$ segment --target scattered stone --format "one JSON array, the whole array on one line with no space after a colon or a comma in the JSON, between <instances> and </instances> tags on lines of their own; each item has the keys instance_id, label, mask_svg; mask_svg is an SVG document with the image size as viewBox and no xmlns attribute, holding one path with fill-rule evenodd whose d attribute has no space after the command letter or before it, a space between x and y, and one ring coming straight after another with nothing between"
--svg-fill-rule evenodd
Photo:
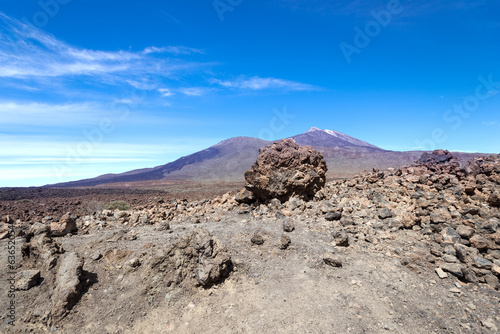
<instances>
[{"instance_id":1,"label":"scattered stone","mask_svg":"<svg viewBox=\"0 0 500 334\"><path fill-rule=\"evenodd\" d=\"M341 267L343 266L343 262L341 258L340 257L330 253L326 253L323 255L323 259L324 263L332 267Z\"/></svg>"},{"instance_id":2,"label":"scattered stone","mask_svg":"<svg viewBox=\"0 0 500 334\"><path fill-rule=\"evenodd\" d=\"M488 204L493 207L500 207L500 193L498 192L494 192L496 193L491 194L488 199Z\"/></svg>"},{"instance_id":3,"label":"scattered stone","mask_svg":"<svg viewBox=\"0 0 500 334\"><path fill-rule=\"evenodd\" d=\"M476 230L477 230L479 234L492 234L496 232L498 228L499 224L499 222L497 218L493 218L486 221L480 221L476 223Z\"/></svg>"},{"instance_id":4,"label":"scattered stone","mask_svg":"<svg viewBox=\"0 0 500 334\"><path fill-rule=\"evenodd\" d=\"M448 291L452 293L460 294L461 292L461 290L455 287L452 288L448 290Z\"/></svg>"},{"instance_id":5,"label":"scattered stone","mask_svg":"<svg viewBox=\"0 0 500 334\"><path fill-rule=\"evenodd\" d=\"M50 225L51 235L55 237L60 237L78 231L76 223L74 216L73 218L70 213L68 213L61 217L61 219L57 222L52 222Z\"/></svg>"},{"instance_id":6,"label":"scattered stone","mask_svg":"<svg viewBox=\"0 0 500 334\"><path fill-rule=\"evenodd\" d=\"M335 246L346 247L350 246L349 245L349 237L346 232L342 231L336 231L332 233L332 235L334 239Z\"/></svg>"},{"instance_id":7,"label":"scattered stone","mask_svg":"<svg viewBox=\"0 0 500 334\"><path fill-rule=\"evenodd\" d=\"M137 232L134 230L129 231L127 234L126 233L125 239L130 241L137 240Z\"/></svg>"},{"instance_id":8,"label":"scattered stone","mask_svg":"<svg viewBox=\"0 0 500 334\"><path fill-rule=\"evenodd\" d=\"M341 219L342 217L342 213L339 211L332 211L334 212L330 212L325 215L325 219L328 221L337 221Z\"/></svg>"},{"instance_id":9,"label":"scattered stone","mask_svg":"<svg viewBox=\"0 0 500 334\"><path fill-rule=\"evenodd\" d=\"M292 214L289 210L285 209L282 209L281 212L282 215L286 217L288 217L292 215Z\"/></svg>"},{"instance_id":10,"label":"scattered stone","mask_svg":"<svg viewBox=\"0 0 500 334\"><path fill-rule=\"evenodd\" d=\"M443 243L449 243L453 244L459 242L461 238L459 234L452 228L451 227L447 227L443 229L441 233Z\"/></svg>"},{"instance_id":11,"label":"scattered stone","mask_svg":"<svg viewBox=\"0 0 500 334\"><path fill-rule=\"evenodd\" d=\"M466 267L463 267L462 270L463 277L464 281L471 283L476 283L479 281L477 277L474 272L470 269Z\"/></svg>"},{"instance_id":12,"label":"scattered stone","mask_svg":"<svg viewBox=\"0 0 500 334\"><path fill-rule=\"evenodd\" d=\"M93 261L97 261L102 258L102 254L99 252L95 252L91 254L89 258Z\"/></svg>"},{"instance_id":13,"label":"scattered stone","mask_svg":"<svg viewBox=\"0 0 500 334\"><path fill-rule=\"evenodd\" d=\"M500 286L499 278L492 274L488 274L490 275L485 275L484 278L487 284L493 289L498 290Z\"/></svg>"},{"instance_id":14,"label":"scattered stone","mask_svg":"<svg viewBox=\"0 0 500 334\"><path fill-rule=\"evenodd\" d=\"M259 232L255 232L251 239L251 243L255 245L260 245L264 244L264 239L261 233Z\"/></svg>"},{"instance_id":15,"label":"scattered stone","mask_svg":"<svg viewBox=\"0 0 500 334\"><path fill-rule=\"evenodd\" d=\"M440 266L443 271L450 273L459 278L463 277L462 267L463 266L457 263L440 263Z\"/></svg>"},{"instance_id":16,"label":"scattered stone","mask_svg":"<svg viewBox=\"0 0 500 334\"><path fill-rule=\"evenodd\" d=\"M481 235L476 234L470 238L470 242L472 246L481 251L488 249L490 246L490 244L487 239L481 236Z\"/></svg>"},{"instance_id":17,"label":"scattered stone","mask_svg":"<svg viewBox=\"0 0 500 334\"><path fill-rule=\"evenodd\" d=\"M289 232L289 233L294 231L295 229L295 227L292 221L288 220L285 220L283 223L283 231L285 232Z\"/></svg>"},{"instance_id":18,"label":"scattered stone","mask_svg":"<svg viewBox=\"0 0 500 334\"><path fill-rule=\"evenodd\" d=\"M387 208L383 208L379 210L378 215L380 219L384 219L391 218L393 215L391 211Z\"/></svg>"},{"instance_id":19,"label":"scattered stone","mask_svg":"<svg viewBox=\"0 0 500 334\"><path fill-rule=\"evenodd\" d=\"M486 319L488 320L482 320L481 323L483 326L495 332L499 331L498 330L498 329L494 322L491 318Z\"/></svg>"},{"instance_id":20,"label":"scattered stone","mask_svg":"<svg viewBox=\"0 0 500 334\"><path fill-rule=\"evenodd\" d=\"M138 258L134 258L132 259L128 262L128 266L132 268L135 268L140 266L141 264L140 260Z\"/></svg>"},{"instance_id":21,"label":"scattered stone","mask_svg":"<svg viewBox=\"0 0 500 334\"><path fill-rule=\"evenodd\" d=\"M443 279L448 277L448 274L443 271L440 267L436 268L435 270L439 278Z\"/></svg>"},{"instance_id":22,"label":"scattered stone","mask_svg":"<svg viewBox=\"0 0 500 334\"><path fill-rule=\"evenodd\" d=\"M300 146L292 139L283 139L272 144L259 149L259 155L252 168L245 173L246 185L246 189L253 193L255 197L264 201L268 201L273 198L277 198L283 202L293 196L303 199L312 199L317 192L325 186L327 166L322 154L308 146Z\"/></svg>"},{"instance_id":23,"label":"scattered stone","mask_svg":"<svg viewBox=\"0 0 500 334\"><path fill-rule=\"evenodd\" d=\"M484 258L480 257L474 257L473 260L474 260L474 264L473 265L478 268L484 269L488 269L488 270L492 269L493 263L490 261Z\"/></svg>"},{"instance_id":24,"label":"scattered stone","mask_svg":"<svg viewBox=\"0 0 500 334\"><path fill-rule=\"evenodd\" d=\"M291 243L291 239L288 235L284 234L282 234L280 242L280 246L279 248L283 250L287 249Z\"/></svg>"},{"instance_id":25,"label":"scattered stone","mask_svg":"<svg viewBox=\"0 0 500 334\"><path fill-rule=\"evenodd\" d=\"M438 209L434 211L430 214L430 216L431 222L435 224L440 224L448 222L450 219L451 221L451 216L448 210L444 209Z\"/></svg>"},{"instance_id":26,"label":"scattered stone","mask_svg":"<svg viewBox=\"0 0 500 334\"><path fill-rule=\"evenodd\" d=\"M470 239L474 233L474 228L464 225L460 225L456 228L456 232L463 238L466 239Z\"/></svg>"},{"instance_id":27,"label":"scattered stone","mask_svg":"<svg viewBox=\"0 0 500 334\"><path fill-rule=\"evenodd\" d=\"M496 276L500 276L500 267L499 265L493 264L492 268L491 269L492 273L496 275Z\"/></svg>"},{"instance_id":28,"label":"scattered stone","mask_svg":"<svg viewBox=\"0 0 500 334\"><path fill-rule=\"evenodd\" d=\"M243 204L251 204L255 202L256 200L255 196L249 191L247 189L243 189L235 195L235 201L238 203Z\"/></svg>"},{"instance_id":29,"label":"scattered stone","mask_svg":"<svg viewBox=\"0 0 500 334\"><path fill-rule=\"evenodd\" d=\"M16 278L15 286L16 290L28 290L33 287L39 284L41 278L40 275L40 270L25 270L17 273Z\"/></svg>"}]
</instances>

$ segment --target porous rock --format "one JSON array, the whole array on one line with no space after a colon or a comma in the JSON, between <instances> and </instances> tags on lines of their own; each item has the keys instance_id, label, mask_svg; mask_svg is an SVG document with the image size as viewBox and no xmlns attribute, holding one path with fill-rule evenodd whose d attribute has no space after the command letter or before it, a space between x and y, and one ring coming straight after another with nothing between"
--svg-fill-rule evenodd
<instances>
[{"instance_id":1,"label":"porous rock","mask_svg":"<svg viewBox=\"0 0 500 334\"><path fill-rule=\"evenodd\" d=\"M294 196L303 199L312 199L317 192L324 187L326 179L327 166L323 155L309 146L300 146L292 139L283 139L260 149L258 158L250 170L245 173L246 185L246 189L253 193L255 197L263 201L268 201L273 198L276 198L283 202Z\"/></svg>"}]
</instances>

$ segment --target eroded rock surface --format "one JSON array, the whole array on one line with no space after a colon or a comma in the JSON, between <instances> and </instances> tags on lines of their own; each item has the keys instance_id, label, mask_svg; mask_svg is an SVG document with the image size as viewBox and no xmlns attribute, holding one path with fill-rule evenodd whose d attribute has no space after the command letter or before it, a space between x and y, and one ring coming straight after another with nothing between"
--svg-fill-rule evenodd
<instances>
[{"instance_id":1,"label":"eroded rock surface","mask_svg":"<svg viewBox=\"0 0 500 334\"><path fill-rule=\"evenodd\" d=\"M305 199L311 199L315 194L319 190L325 185L327 168L323 155L309 146L300 146L291 139L283 139L260 149L258 158L250 170L245 173L246 185L246 189L253 193L255 197L263 201L268 201L274 197L284 202L293 196Z\"/></svg>"}]
</instances>

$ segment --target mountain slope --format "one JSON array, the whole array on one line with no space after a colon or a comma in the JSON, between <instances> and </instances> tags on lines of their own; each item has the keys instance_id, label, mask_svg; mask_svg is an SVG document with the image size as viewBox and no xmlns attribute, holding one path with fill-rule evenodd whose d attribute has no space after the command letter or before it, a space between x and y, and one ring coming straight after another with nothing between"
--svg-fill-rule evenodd
<instances>
[{"instance_id":1,"label":"mountain slope","mask_svg":"<svg viewBox=\"0 0 500 334\"><path fill-rule=\"evenodd\" d=\"M235 137L223 141L206 149L157 167L140 169L118 174L107 174L95 178L56 184L47 187L89 187L108 184L141 182L161 180L201 180L224 181L244 181L244 172L250 168L257 158L259 148L272 142L250 137ZM374 168L385 169L391 167L398 167L410 164L419 158L422 152L418 151L404 152L387 151L366 142L332 130L323 130L313 127L305 133L291 137L300 145L309 145L320 151L324 156L328 166L328 178L347 177ZM462 153L457 155L466 160L480 156L480 154L470 154Z\"/></svg>"},{"instance_id":2,"label":"mountain slope","mask_svg":"<svg viewBox=\"0 0 500 334\"><path fill-rule=\"evenodd\" d=\"M119 174L107 174L95 178L69 182L56 184L50 186L57 187L86 187L112 183L146 181L167 179L174 180L189 180L193 179L214 180L235 180L242 176L247 169L254 163L258 155L258 149L263 146L270 144L271 142L255 138L247 137L235 137L223 141L206 149L184 157L169 163L152 168L141 169Z\"/></svg>"}]
</instances>

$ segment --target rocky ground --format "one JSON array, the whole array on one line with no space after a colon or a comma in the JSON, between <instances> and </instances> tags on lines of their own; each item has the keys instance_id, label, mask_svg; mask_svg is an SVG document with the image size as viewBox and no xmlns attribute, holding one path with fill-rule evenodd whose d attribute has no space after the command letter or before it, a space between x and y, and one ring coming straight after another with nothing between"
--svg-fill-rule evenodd
<instances>
[{"instance_id":1,"label":"rocky ground","mask_svg":"<svg viewBox=\"0 0 500 334\"><path fill-rule=\"evenodd\" d=\"M67 214L60 217L26 221L12 215L1 218L0 233L4 270L0 270L0 293L3 301L0 332L11 333L41 332L82 333L383 333L497 333L500 325L499 289L500 265L500 156L483 157L464 164L445 151L423 157L411 167L366 173L352 178L328 182L309 202L294 196L283 203L276 199L258 200L247 190L199 200L184 200L157 197L126 211L104 210L87 215ZM8 240L15 240L15 260L12 268L8 268ZM11 299L16 301L14 326L9 325L7 307Z\"/></svg>"}]
</instances>

